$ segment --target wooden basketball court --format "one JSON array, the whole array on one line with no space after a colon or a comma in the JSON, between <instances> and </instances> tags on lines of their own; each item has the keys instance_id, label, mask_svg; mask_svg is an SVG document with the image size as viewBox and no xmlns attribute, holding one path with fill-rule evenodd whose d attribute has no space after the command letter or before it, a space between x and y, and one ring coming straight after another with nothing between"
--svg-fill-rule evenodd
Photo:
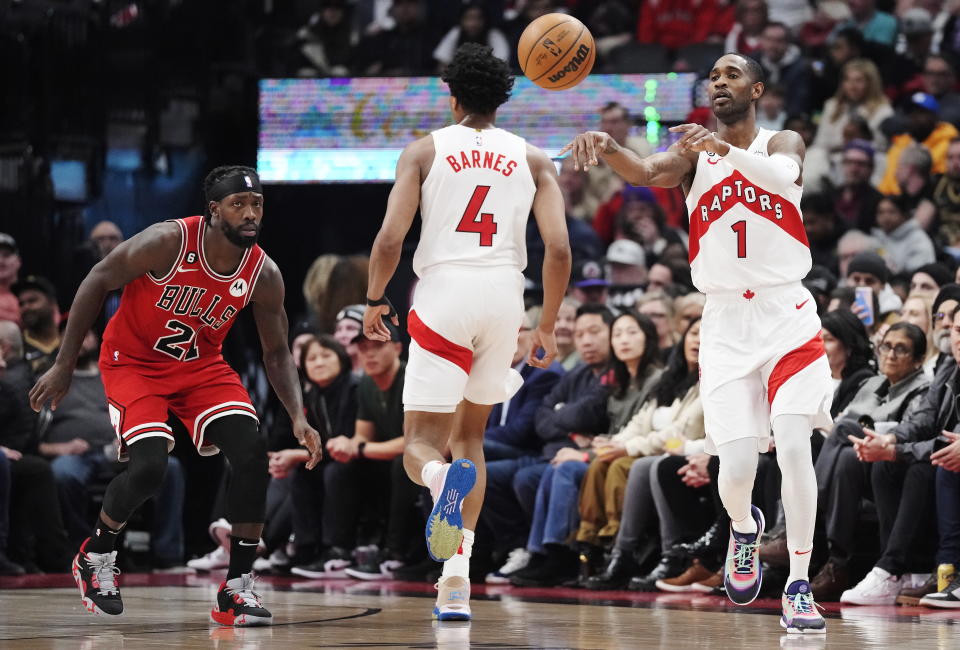
<instances>
[{"instance_id":1,"label":"wooden basketball court","mask_svg":"<svg viewBox=\"0 0 960 650\"><path fill-rule=\"evenodd\" d=\"M637 594L629 592L591 592L569 589L525 589L478 586L472 602L474 619L471 623L436 623L430 620L433 590L429 584L339 580L309 581L265 577L257 584L277 623L269 628L229 629L208 624L208 614L221 576L122 575L120 576L126 614L115 619L95 617L83 610L71 578L65 575L0 578L0 649L223 648L578 648L589 649L682 648L745 649L798 648L946 650L960 648L960 612L898 607L827 607L828 631L826 635L786 635L778 625L779 601L759 601L749 608L735 608L724 598L691 594Z\"/></svg>"}]
</instances>

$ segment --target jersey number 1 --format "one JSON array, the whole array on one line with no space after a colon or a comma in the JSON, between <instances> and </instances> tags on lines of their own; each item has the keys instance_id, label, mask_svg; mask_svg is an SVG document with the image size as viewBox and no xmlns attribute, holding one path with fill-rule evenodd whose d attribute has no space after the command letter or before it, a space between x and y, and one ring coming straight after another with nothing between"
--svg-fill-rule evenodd
<instances>
[{"instance_id":1,"label":"jersey number 1","mask_svg":"<svg viewBox=\"0 0 960 650\"><path fill-rule=\"evenodd\" d=\"M746 220L741 220L731 225L731 229L737 234L737 254L738 258L746 258Z\"/></svg>"},{"instance_id":2,"label":"jersey number 1","mask_svg":"<svg viewBox=\"0 0 960 650\"><path fill-rule=\"evenodd\" d=\"M464 213L456 229L457 232L476 233L480 235L479 246L488 247L493 245L493 235L497 233L497 226L492 213L480 213L482 205L491 187L481 185L476 187L472 195Z\"/></svg>"}]
</instances>

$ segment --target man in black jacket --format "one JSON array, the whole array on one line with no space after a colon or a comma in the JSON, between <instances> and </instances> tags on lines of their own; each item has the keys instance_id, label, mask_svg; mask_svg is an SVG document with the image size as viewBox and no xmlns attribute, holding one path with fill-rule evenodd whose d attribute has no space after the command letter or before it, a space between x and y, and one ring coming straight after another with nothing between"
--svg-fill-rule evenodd
<instances>
[{"instance_id":1,"label":"man in black jacket","mask_svg":"<svg viewBox=\"0 0 960 650\"><path fill-rule=\"evenodd\" d=\"M527 540L538 485L541 477L551 462L561 462L573 454L579 459L583 452L578 450L573 438L579 432L566 430L557 423L562 418L589 409L594 391L600 388L600 379L607 369L610 355L609 330L614 315L603 305L586 304L578 308L574 329L575 346L582 362L565 375L543 400L536 413L536 432L542 444L542 454L487 463L487 485L484 510L480 517L491 530L498 548L521 549L514 552L508 571L497 572L488 578L491 582L505 582L506 574L524 568L531 557L523 550ZM603 427L598 423L597 431Z\"/></svg>"}]
</instances>

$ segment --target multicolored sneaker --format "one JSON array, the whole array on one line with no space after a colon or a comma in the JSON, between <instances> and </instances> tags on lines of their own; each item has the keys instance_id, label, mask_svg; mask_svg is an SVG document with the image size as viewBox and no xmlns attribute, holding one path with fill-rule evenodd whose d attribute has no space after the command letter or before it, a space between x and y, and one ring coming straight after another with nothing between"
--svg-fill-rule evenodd
<instances>
[{"instance_id":1,"label":"multicolored sneaker","mask_svg":"<svg viewBox=\"0 0 960 650\"><path fill-rule=\"evenodd\" d=\"M253 590L254 584L254 578L253 573L248 573L222 583L217 594L217 603L211 612L211 620L221 625L238 627L259 626L272 625L272 614L263 607L260 595Z\"/></svg>"},{"instance_id":2,"label":"multicolored sneaker","mask_svg":"<svg viewBox=\"0 0 960 650\"><path fill-rule=\"evenodd\" d=\"M783 613L780 624L789 633L825 633L826 629L825 621L818 610L811 591L809 582L805 580L795 580L787 588L782 597L782 609Z\"/></svg>"},{"instance_id":3,"label":"multicolored sneaker","mask_svg":"<svg viewBox=\"0 0 960 650\"><path fill-rule=\"evenodd\" d=\"M84 551L90 538L86 538L72 564L72 574L81 594L83 605L88 612L97 615L120 615L123 611L123 605L119 589L117 577L121 571L116 567L116 551L101 554Z\"/></svg>"},{"instance_id":4,"label":"multicolored sneaker","mask_svg":"<svg viewBox=\"0 0 960 650\"><path fill-rule=\"evenodd\" d=\"M471 612L469 603L470 593L470 584L468 579L456 576L452 576L445 578L441 578L434 587L439 591L435 607L433 611L433 619L441 621L471 621Z\"/></svg>"},{"instance_id":5,"label":"multicolored sneaker","mask_svg":"<svg viewBox=\"0 0 960 650\"><path fill-rule=\"evenodd\" d=\"M920 599L919 604L923 606L948 609L960 609L960 574L956 574L951 582L937 593L929 594Z\"/></svg>"},{"instance_id":6,"label":"multicolored sneaker","mask_svg":"<svg viewBox=\"0 0 960 650\"><path fill-rule=\"evenodd\" d=\"M437 481L442 487L434 495L435 501L433 509L428 519L425 531L428 553L433 560L440 562L450 559L459 549L463 535L462 502L472 489L476 480L476 468L470 460L458 459L444 466Z\"/></svg>"},{"instance_id":7,"label":"multicolored sneaker","mask_svg":"<svg viewBox=\"0 0 960 650\"><path fill-rule=\"evenodd\" d=\"M760 540L765 524L762 512L755 506L751 506L751 513L757 525L758 532L754 534L745 534L737 532L731 527L727 556L724 569L724 584L728 596L733 603L739 605L748 605L758 596L761 587L762 572L759 556Z\"/></svg>"}]
</instances>

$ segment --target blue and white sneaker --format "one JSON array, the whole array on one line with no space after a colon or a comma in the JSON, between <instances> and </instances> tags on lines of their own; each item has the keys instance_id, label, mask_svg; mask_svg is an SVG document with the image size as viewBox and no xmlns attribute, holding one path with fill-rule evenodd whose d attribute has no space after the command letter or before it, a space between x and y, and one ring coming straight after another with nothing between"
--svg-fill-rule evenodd
<instances>
[{"instance_id":1,"label":"blue and white sneaker","mask_svg":"<svg viewBox=\"0 0 960 650\"><path fill-rule=\"evenodd\" d=\"M809 582L805 580L795 580L787 588L782 597L782 609L783 613L780 624L789 633L825 633L826 629L825 620L817 609L810 586Z\"/></svg>"},{"instance_id":2,"label":"blue and white sneaker","mask_svg":"<svg viewBox=\"0 0 960 650\"><path fill-rule=\"evenodd\" d=\"M433 611L433 618L440 621L471 621L471 612L469 603L470 591L470 585L469 580L458 576L451 576L446 578L441 578L435 586L438 591L438 595L435 607Z\"/></svg>"},{"instance_id":3,"label":"blue and white sneaker","mask_svg":"<svg viewBox=\"0 0 960 650\"><path fill-rule=\"evenodd\" d=\"M463 536L462 503L474 486L476 479L476 467L469 459L458 459L444 466L436 480L442 487L435 495L435 503L426 524L425 535L429 555L434 560L440 562L446 561L456 554L461 544Z\"/></svg>"},{"instance_id":4,"label":"blue and white sneaker","mask_svg":"<svg viewBox=\"0 0 960 650\"><path fill-rule=\"evenodd\" d=\"M759 557L760 537L764 530L765 522L762 512L755 506L751 506L751 513L757 525L758 532L754 534L745 534L737 532L731 526L727 557L724 568L724 585L729 598L736 605L748 605L758 596L761 587L762 571Z\"/></svg>"}]
</instances>

